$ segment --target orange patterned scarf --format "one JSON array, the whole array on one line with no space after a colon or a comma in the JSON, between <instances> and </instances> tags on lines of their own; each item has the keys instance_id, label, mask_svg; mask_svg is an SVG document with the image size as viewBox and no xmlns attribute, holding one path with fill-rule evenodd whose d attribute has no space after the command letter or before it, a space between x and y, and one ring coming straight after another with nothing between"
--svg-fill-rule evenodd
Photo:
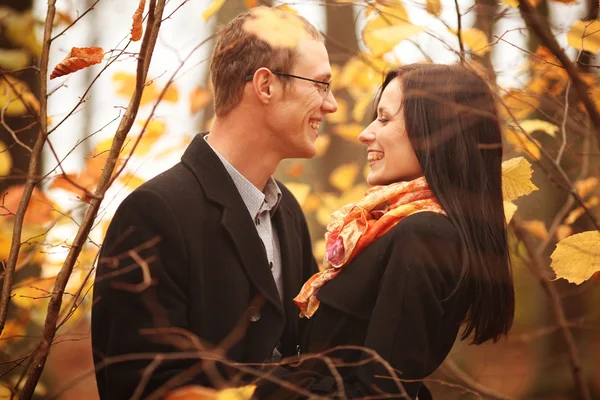
<instances>
[{"instance_id":1,"label":"orange patterned scarf","mask_svg":"<svg viewBox=\"0 0 600 400\"><path fill-rule=\"evenodd\" d=\"M299 307L301 317L311 318L318 308L320 303L316 296L321 287L336 276L353 258L374 241L386 233L405 217L418 212L429 211L447 215L430 190L424 176L408 182L399 182L384 186L375 186L369 189L361 200L356 203L347 204L332 214L325 236L326 242L326 249L324 259L324 269L311 277L303 286L300 292L294 299L295 304Z\"/></svg>"}]
</instances>

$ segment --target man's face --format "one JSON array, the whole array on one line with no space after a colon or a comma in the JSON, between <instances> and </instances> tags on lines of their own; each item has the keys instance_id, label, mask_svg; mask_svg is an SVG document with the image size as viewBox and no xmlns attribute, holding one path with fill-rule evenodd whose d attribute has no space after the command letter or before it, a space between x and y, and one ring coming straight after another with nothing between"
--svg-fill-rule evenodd
<instances>
[{"instance_id":1,"label":"man's face","mask_svg":"<svg viewBox=\"0 0 600 400\"><path fill-rule=\"evenodd\" d=\"M338 106L333 94L325 89L325 85L297 78L289 77L287 87L278 100L273 103L268 123L273 133L274 145L283 158L310 158L316 154L315 144L320 126L326 114L335 112ZM322 42L315 40L303 40L298 45L296 62L290 74L318 81L329 82L331 78L331 69L327 52Z\"/></svg>"}]
</instances>

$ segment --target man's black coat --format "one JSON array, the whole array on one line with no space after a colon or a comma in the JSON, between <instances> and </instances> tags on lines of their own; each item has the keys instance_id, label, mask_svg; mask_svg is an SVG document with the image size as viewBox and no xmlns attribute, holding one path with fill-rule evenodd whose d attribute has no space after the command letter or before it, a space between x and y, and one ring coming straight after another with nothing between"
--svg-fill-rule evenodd
<instances>
[{"instance_id":1,"label":"man's black coat","mask_svg":"<svg viewBox=\"0 0 600 400\"><path fill-rule=\"evenodd\" d=\"M198 363L198 358L169 359L148 368L157 353L175 354L220 344L234 331L241 335L228 346L227 358L239 362L262 362L269 358L280 339L282 356L295 355L302 329L297 310L292 300L303 284L317 269L305 220L300 207L289 191L280 184L283 197L273 218L280 240L284 286L284 302L280 300L262 242L244 203L231 178L218 158L200 134L192 142L178 164L144 184L125 199L114 216L102 248L96 277L92 315L92 340L98 386L102 400L130 398L138 385L147 387L143 393L148 393L190 368ZM194 378L196 383L210 384L207 375ZM140 384L144 369L147 375Z\"/></svg>"}]
</instances>

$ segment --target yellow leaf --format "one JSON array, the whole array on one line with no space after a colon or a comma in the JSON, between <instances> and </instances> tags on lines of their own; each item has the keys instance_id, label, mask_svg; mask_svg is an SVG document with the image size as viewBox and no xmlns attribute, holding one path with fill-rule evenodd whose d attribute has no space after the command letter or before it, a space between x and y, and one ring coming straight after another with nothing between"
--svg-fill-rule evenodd
<instances>
[{"instance_id":1,"label":"yellow leaf","mask_svg":"<svg viewBox=\"0 0 600 400\"><path fill-rule=\"evenodd\" d=\"M298 202L302 207L307 197L311 193L311 189L310 185L296 182L288 182L284 184L290 191L294 196Z\"/></svg>"},{"instance_id":2,"label":"yellow leaf","mask_svg":"<svg viewBox=\"0 0 600 400\"><path fill-rule=\"evenodd\" d=\"M287 169L286 167L285 174L290 178L297 178L301 176L303 174L304 170L304 164L301 162L293 162Z\"/></svg>"},{"instance_id":3,"label":"yellow leaf","mask_svg":"<svg viewBox=\"0 0 600 400\"><path fill-rule=\"evenodd\" d=\"M153 146L162 136L166 131L166 124L163 120L159 119L154 119L149 122L143 135L136 147L134 153L137 156L142 156L146 155L151 152ZM131 139L127 146L129 148L134 145L137 140L139 136L132 136ZM137 123L142 126L144 125L144 122L140 121Z\"/></svg>"},{"instance_id":4,"label":"yellow leaf","mask_svg":"<svg viewBox=\"0 0 600 400\"><path fill-rule=\"evenodd\" d=\"M311 213L314 212L320 207L321 203L320 197L314 194L310 194L305 200L303 204L302 205L302 209L305 214Z\"/></svg>"},{"instance_id":5,"label":"yellow leaf","mask_svg":"<svg viewBox=\"0 0 600 400\"><path fill-rule=\"evenodd\" d=\"M0 19L4 29L4 37L18 47L27 49L30 53L39 58L42 52L42 44L37 31L37 22L30 11L19 13L5 7L0 10Z\"/></svg>"},{"instance_id":6,"label":"yellow leaf","mask_svg":"<svg viewBox=\"0 0 600 400\"><path fill-rule=\"evenodd\" d=\"M573 233L573 230L571 226L562 224L556 229L555 233L557 240L560 241L569 236Z\"/></svg>"},{"instance_id":7,"label":"yellow leaf","mask_svg":"<svg viewBox=\"0 0 600 400\"><path fill-rule=\"evenodd\" d=\"M221 9L225 2L225 0L212 0L212 2L208 8L202 13L202 18L206 21L207 21L213 16Z\"/></svg>"},{"instance_id":8,"label":"yellow leaf","mask_svg":"<svg viewBox=\"0 0 600 400\"><path fill-rule=\"evenodd\" d=\"M316 241L313 246L313 253L316 260L322 260L325 254L326 242L325 238L320 240Z\"/></svg>"},{"instance_id":9,"label":"yellow leaf","mask_svg":"<svg viewBox=\"0 0 600 400\"><path fill-rule=\"evenodd\" d=\"M353 117L354 121L360 123L364 120L367 109L372 105L373 101L372 96L365 95L356 101L353 111Z\"/></svg>"},{"instance_id":10,"label":"yellow leaf","mask_svg":"<svg viewBox=\"0 0 600 400\"><path fill-rule=\"evenodd\" d=\"M28 110L27 106L37 112L39 112L39 102L35 96L30 90L28 84L8 74L3 74L0 78L0 109L4 110L5 116L19 116L25 114Z\"/></svg>"},{"instance_id":11,"label":"yellow leaf","mask_svg":"<svg viewBox=\"0 0 600 400\"><path fill-rule=\"evenodd\" d=\"M0 343L4 346L19 341L27 332L26 321L22 321L10 319L7 320L1 335L0 336ZM0 400L7 400L11 399L11 393L9 389L0 384Z\"/></svg>"},{"instance_id":12,"label":"yellow leaf","mask_svg":"<svg viewBox=\"0 0 600 400\"><path fill-rule=\"evenodd\" d=\"M533 235L541 239L546 239L548 236L548 232L544 222L540 220L531 220L523 222L523 227Z\"/></svg>"},{"instance_id":13,"label":"yellow leaf","mask_svg":"<svg viewBox=\"0 0 600 400\"><path fill-rule=\"evenodd\" d=\"M371 98L375 88L381 84L384 72L388 66L384 60L380 59L368 58L365 53L359 57L354 57L347 61L343 67L340 74L339 79L336 79L339 88L347 88L356 91L352 95L355 100L366 96Z\"/></svg>"},{"instance_id":14,"label":"yellow leaf","mask_svg":"<svg viewBox=\"0 0 600 400\"><path fill-rule=\"evenodd\" d=\"M568 44L579 50L585 50L596 54L600 49L600 20L593 20L591 21L578 21L573 24L567 34L567 40Z\"/></svg>"},{"instance_id":15,"label":"yellow leaf","mask_svg":"<svg viewBox=\"0 0 600 400\"><path fill-rule=\"evenodd\" d=\"M256 385L249 385L237 388L228 388L220 390L196 385L192 385L179 388L171 392L166 396L165 400L250 400L252 397L256 388Z\"/></svg>"},{"instance_id":16,"label":"yellow leaf","mask_svg":"<svg viewBox=\"0 0 600 400\"><path fill-rule=\"evenodd\" d=\"M509 119L515 118L516 120L520 120L524 119L539 108L541 101L540 92L545 91L546 87L538 87L541 85L547 85L546 80L537 80L525 89L513 89L503 96L500 102L501 106L500 110L503 114L504 118Z\"/></svg>"},{"instance_id":17,"label":"yellow leaf","mask_svg":"<svg viewBox=\"0 0 600 400\"><path fill-rule=\"evenodd\" d=\"M570 225L574 223L579 217L585 213L585 209L582 207L577 207L576 209L572 210L564 221L564 224ZM585 201L584 202L585 207L588 209L592 208L598 205L600 201L599 201L598 197L594 196Z\"/></svg>"},{"instance_id":18,"label":"yellow leaf","mask_svg":"<svg viewBox=\"0 0 600 400\"><path fill-rule=\"evenodd\" d=\"M133 190L142 185L145 181L145 180L137 176L130 174L121 174L119 178L122 184L127 188L131 190Z\"/></svg>"},{"instance_id":19,"label":"yellow leaf","mask_svg":"<svg viewBox=\"0 0 600 400\"><path fill-rule=\"evenodd\" d=\"M266 42L273 48L288 47L295 47L299 41L306 39L307 34L303 23L295 14L278 9L268 8L258 8L253 10L251 17L246 19L242 28L249 34L251 34Z\"/></svg>"},{"instance_id":20,"label":"yellow leaf","mask_svg":"<svg viewBox=\"0 0 600 400\"><path fill-rule=\"evenodd\" d=\"M517 8L519 3L519 0L505 0L501 2L500 1L499 5L505 5L513 8Z\"/></svg>"},{"instance_id":21,"label":"yellow leaf","mask_svg":"<svg viewBox=\"0 0 600 400\"><path fill-rule=\"evenodd\" d=\"M598 178L594 177L588 177L588 178L581 180L576 181L575 184L576 189L580 197L583 199L597 186L599 182Z\"/></svg>"},{"instance_id":22,"label":"yellow leaf","mask_svg":"<svg viewBox=\"0 0 600 400\"><path fill-rule=\"evenodd\" d=\"M436 16L436 17L440 15L441 11L441 1L439 0L426 0L426 11L430 14Z\"/></svg>"},{"instance_id":23,"label":"yellow leaf","mask_svg":"<svg viewBox=\"0 0 600 400\"><path fill-rule=\"evenodd\" d=\"M526 195L538 189L531 181L532 171L531 165L527 160L522 157L516 157L502 163L502 170L503 180L502 187L504 200L511 201L521 196Z\"/></svg>"},{"instance_id":24,"label":"yellow leaf","mask_svg":"<svg viewBox=\"0 0 600 400\"><path fill-rule=\"evenodd\" d=\"M114 74L112 79L117 88L116 90L117 94L126 97L128 100L132 95L134 93L136 81L136 75L120 71ZM157 89L155 82L148 82L144 89L140 104L142 106L156 101L162 90ZM177 88L172 83L167 89L161 100L174 103L179 100L179 96Z\"/></svg>"},{"instance_id":25,"label":"yellow leaf","mask_svg":"<svg viewBox=\"0 0 600 400\"><path fill-rule=\"evenodd\" d=\"M317 138L315 143L316 149L316 156L319 157L323 155L327 150L330 144L331 140L331 136L330 136L326 134L320 134Z\"/></svg>"},{"instance_id":26,"label":"yellow leaf","mask_svg":"<svg viewBox=\"0 0 600 400\"><path fill-rule=\"evenodd\" d=\"M425 27L415 25L411 23L398 23L391 26L380 16L365 25L362 33L365 44L374 56L380 56L391 51L401 42L425 30Z\"/></svg>"},{"instance_id":27,"label":"yellow leaf","mask_svg":"<svg viewBox=\"0 0 600 400\"><path fill-rule=\"evenodd\" d=\"M0 66L5 70L9 71L21 69L29 65L31 61L28 53L20 49L16 50L10 49L0 49Z\"/></svg>"},{"instance_id":28,"label":"yellow leaf","mask_svg":"<svg viewBox=\"0 0 600 400\"><path fill-rule=\"evenodd\" d=\"M331 113L327 114L325 118L329 122L333 124L338 124L343 123L347 121L347 112L348 106L346 101L340 98L336 100L338 104L338 109L335 113Z\"/></svg>"},{"instance_id":29,"label":"yellow leaf","mask_svg":"<svg viewBox=\"0 0 600 400\"><path fill-rule=\"evenodd\" d=\"M507 224L510 223L510 222L516 211L518 207L517 205L510 201L506 201L502 202L504 203L504 209L505 217Z\"/></svg>"},{"instance_id":30,"label":"yellow leaf","mask_svg":"<svg viewBox=\"0 0 600 400\"><path fill-rule=\"evenodd\" d=\"M556 248L551 256L552 261L551 266L555 272L557 278L563 278L570 282L577 284L581 284L587 280L596 272L600 270L600 231L589 231L567 237L558 243Z\"/></svg>"},{"instance_id":31,"label":"yellow leaf","mask_svg":"<svg viewBox=\"0 0 600 400\"><path fill-rule=\"evenodd\" d=\"M298 11L290 6L286 4L282 4L276 7L279 10L292 13L297 15L298 13Z\"/></svg>"},{"instance_id":32,"label":"yellow leaf","mask_svg":"<svg viewBox=\"0 0 600 400\"><path fill-rule=\"evenodd\" d=\"M524 134L519 130L514 131L511 129L504 129L504 135L508 143L510 143L516 151L524 153L534 160L539 160L541 155L540 149L541 145L538 140L532 138Z\"/></svg>"},{"instance_id":33,"label":"yellow leaf","mask_svg":"<svg viewBox=\"0 0 600 400\"><path fill-rule=\"evenodd\" d=\"M465 45L474 53L481 56L490 51L492 46L488 46L489 44L488 39L486 35L482 30L475 28L469 28L461 30L461 37L464 45ZM458 35L458 31L452 30L450 31L456 35Z\"/></svg>"},{"instance_id":34,"label":"yellow leaf","mask_svg":"<svg viewBox=\"0 0 600 400\"><path fill-rule=\"evenodd\" d=\"M203 87L198 87L190 93L190 113L193 114L203 109L211 103L213 95L211 91Z\"/></svg>"},{"instance_id":35,"label":"yellow leaf","mask_svg":"<svg viewBox=\"0 0 600 400\"><path fill-rule=\"evenodd\" d=\"M45 302L49 299L56 277L42 279L34 278L21 282L12 292L12 302L19 307L26 309L29 309L33 306L40 307L45 306Z\"/></svg>"},{"instance_id":36,"label":"yellow leaf","mask_svg":"<svg viewBox=\"0 0 600 400\"><path fill-rule=\"evenodd\" d=\"M340 166L334 169L331 174L329 178L329 183L334 187L342 192L347 190L352 187L357 176L359 171L358 165L355 163L349 163Z\"/></svg>"},{"instance_id":37,"label":"yellow leaf","mask_svg":"<svg viewBox=\"0 0 600 400\"><path fill-rule=\"evenodd\" d=\"M363 130L364 129L362 125L356 124L352 124L340 125L336 125L333 129L336 134L348 140L358 143L358 137Z\"/></svg>"},{"instance_id":38,"label":"yellow leaf","mask_svg":"<svg viewBox=\"0 0 600 400\"><path fill-rule=\"evenodd\" d=\"M0 176L8 176L12 168L12 157L6 145L0 140Z\"/></svg>"},{"instance_id":39,"label":"yellow leaf","mask_svg":"<svg viewBox=\"0 0 600 400\"><path fill-rule=\"evenodd\" d=\"M253 8L258 6L259 5L259 1L257 0L244 0L244 3L247 8Z\"/></svg>"},{"instance_id":40,"label":"yellow leaf","mask_svg":"<svg viewBox=\"0 0 600 400\"><path fill-rule=\"evenodd\" d=\"M527 120L520 122L521 128L526 132L530 134L536 131L542 131L550 136L555 137L558 132L561 129L557 126L547 121L540 120L536 119L530 119L532 120Z\"/></svg>"}]
</instances>

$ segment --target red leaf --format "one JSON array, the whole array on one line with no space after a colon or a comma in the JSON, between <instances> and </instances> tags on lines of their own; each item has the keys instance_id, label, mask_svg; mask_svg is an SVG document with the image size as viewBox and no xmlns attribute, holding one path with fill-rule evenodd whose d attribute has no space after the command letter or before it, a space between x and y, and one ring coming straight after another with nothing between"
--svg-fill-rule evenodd
<instances>
[{"instance_id":1,"label":"red leaf","mask_svg":"<svg viewBox=\"0 0 600 400\"><path fill-rule=\"evenodd\" d=\"M131 30L131 41L138 41L142 38L143 28L142 22L143 18L143 12L145 8L146 0L140 0L137 10L133 13L133 22Z\"/></svg>"},{"instance_id":2,"label":"red leaf","mask_svg":"<svg viewBox=\"0 0 600 400\"><path fill-rule=\"evenodd\" d=\"M78 48L74 47L62 62L56 65L50 76L50 79L66 75L95 64L101 63L104 55L103 49L99 47Z\"/></svg>"}]
</instances>

